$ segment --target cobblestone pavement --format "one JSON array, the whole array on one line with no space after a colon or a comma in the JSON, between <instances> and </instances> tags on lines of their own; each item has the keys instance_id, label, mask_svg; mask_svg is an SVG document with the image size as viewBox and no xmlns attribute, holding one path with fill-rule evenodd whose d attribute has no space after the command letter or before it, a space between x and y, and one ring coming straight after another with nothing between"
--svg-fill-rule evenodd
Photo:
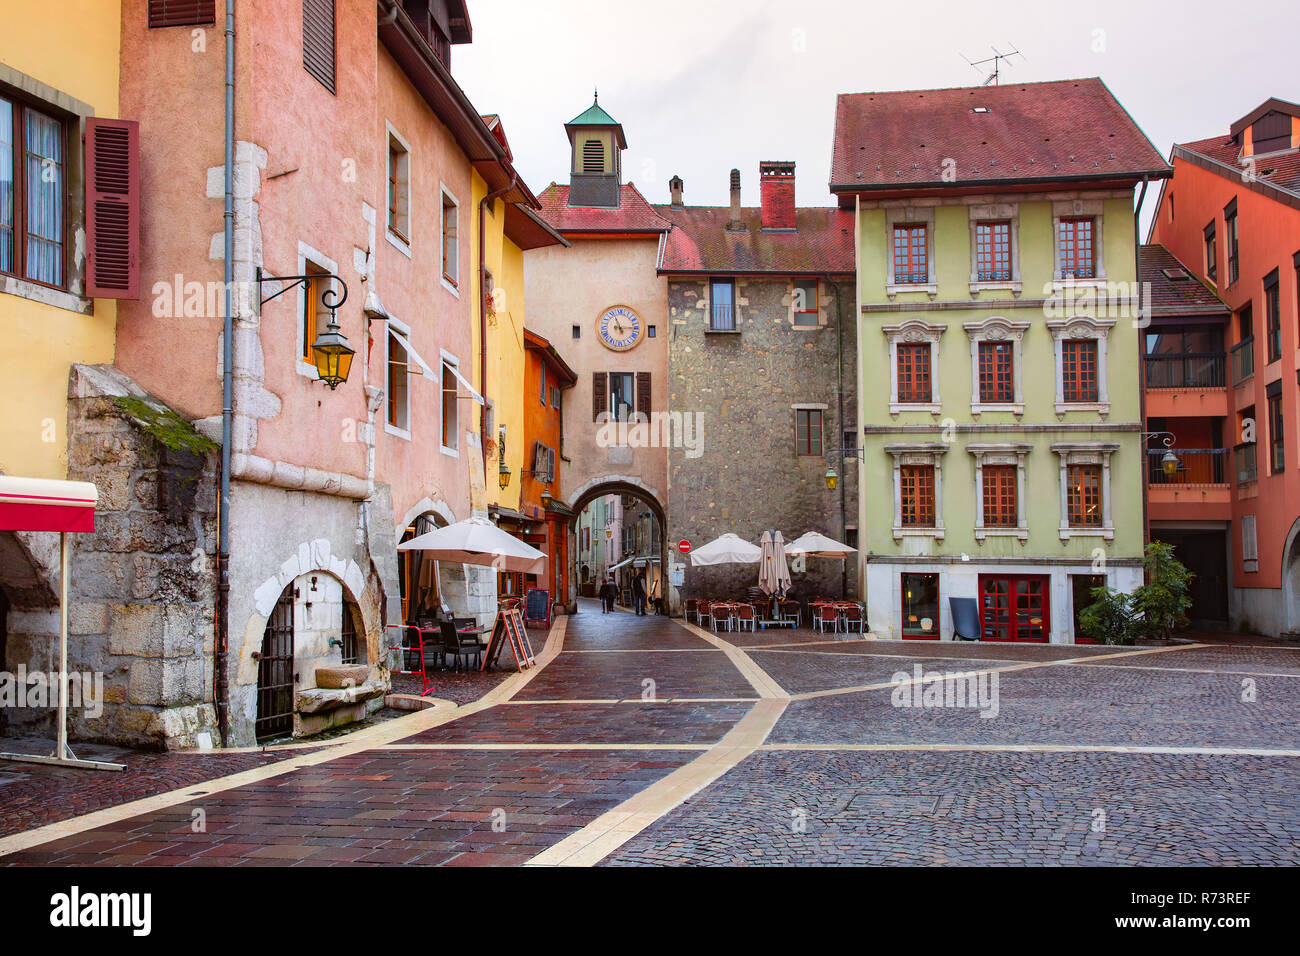
<instances>
[{"instance_id":1,"label":"cobblestone pavement","mask_svg":"<svg viewBox=\"0 0 1300 956\"><path fill-rule=\"evenodd\" d=\"M579 614L561 622L541 670L493 684L492 697L472 702L470 682L454 695L463 707L399 716L358 745L336 744L299 763L269 767L198 794L193 765L228 774L282 758L277 754L135 755L131 774L91 778L85 795L63 781L76 772L34 768L0 791L0 864L184 865L829 864L1295 864L1300 861L1300 646L1220 644L1148 649L835 640L801 630L711 635L655 616L602 615L587 601ZM997 695L974 707L896 706L926 701L920 674L978 674ZM120 807L115 816L38 841L15 832L170 789L175 792L146 807ZM32 811L33 781L57 780L52 810Z\"/></svg>"}]
</instances>

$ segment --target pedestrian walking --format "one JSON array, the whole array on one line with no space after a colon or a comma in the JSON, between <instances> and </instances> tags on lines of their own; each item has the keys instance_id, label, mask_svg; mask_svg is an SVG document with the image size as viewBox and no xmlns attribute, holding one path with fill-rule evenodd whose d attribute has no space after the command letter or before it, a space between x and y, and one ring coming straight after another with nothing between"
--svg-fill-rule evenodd
<instances>
[{"instance_id":1,"label":"pedestrian walking","mask_svg":"<svg viewBox=\"0 0 1300 956\"><path fill-rule=\"evenodd\" d=\"M615 600L617 595L617 589L612 575L607 577L599 590L599 595L601 600L603 613L611 613L614 609Z\"/></svg>"},{"instance_id":2,"label":"pedestrian walking","mask_svg":"<svg viewBox=\"0 0 1300 956\"><path fill-rule=\"evenodd\" d=\"M635 612L637 616L645 616L646 612L646 600L647 592L645 574L644 570L634 576L632 588L633 592Z\"/></svg>"}]
</instances>

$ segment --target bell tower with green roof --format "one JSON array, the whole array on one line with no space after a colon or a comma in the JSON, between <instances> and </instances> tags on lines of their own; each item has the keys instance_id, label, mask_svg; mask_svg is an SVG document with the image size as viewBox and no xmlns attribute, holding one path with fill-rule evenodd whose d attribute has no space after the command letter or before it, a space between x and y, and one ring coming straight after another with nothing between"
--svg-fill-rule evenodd
<instances>
[{"instance_id":1,"label":"bell tower with green roof","mask_svg":"<svg viewBox=\"0 0 1300 956\"><path fill-rule=\"evenodd\" d=\"M622 126L601 107L595 93L591 107L564 125L571 144L571 172L568 205L581 207L616 208L620 205L621 155L627 146Z\"/></svg>"}]
</instances>

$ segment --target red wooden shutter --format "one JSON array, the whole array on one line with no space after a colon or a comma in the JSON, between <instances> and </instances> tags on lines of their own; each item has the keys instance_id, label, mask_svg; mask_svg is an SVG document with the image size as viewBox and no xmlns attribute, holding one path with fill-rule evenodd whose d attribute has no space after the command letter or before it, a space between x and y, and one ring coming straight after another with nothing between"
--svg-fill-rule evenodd
<instances>
[{"instance_id":1,"label":"red wooden shutter","mask_svg":"<svg viewBox=\"0 0 1300 956\"><path fill-rule=\"evenodd\" d=\"M636 377L636 404L637 412L645 416L648 421L651 411L651 372L637 372Z\"/></svg>"},{"instance_id":2,"label":"red wooden shutter","mask_svg":"<svg viewBox=\"0 0 1300 956\"><path fill-rule=\"evenodd\" d=\"M153 28L188 25L215 24L215 0L148 0L148 27Z\"/></svg>"},{"instance_id":3,"label":"red wooden shutter","mask_svg":"<svg viewBox=\"0 0 1300 956\"><path fill-rule=\"evenodd\" d=\"M593 421L598 420L601 414L608 411L608 397L607 393L608 383L607 373L596 371L593 375Z\"/></svg>"},{"instance_id":4,"label":"red wooden shutter","mask_svg":"<svg viewBox=\"0 0 1300 956\"><path fill-rule=\"evenodd\" d=\"M87 118L85 130L87 257L86 295L93 298L139 299L139 126L137 122L124 120Z\"/></svg>"}]
</instances>

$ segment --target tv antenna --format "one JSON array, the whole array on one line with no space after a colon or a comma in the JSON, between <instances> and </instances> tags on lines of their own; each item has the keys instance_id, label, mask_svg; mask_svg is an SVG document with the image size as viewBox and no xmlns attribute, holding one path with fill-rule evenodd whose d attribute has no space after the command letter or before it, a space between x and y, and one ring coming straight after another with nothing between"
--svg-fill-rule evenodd
<instances>
[{"instance_id":1,"label":"tv antenna","mask_svg":"<svg viewBox=\"0 0 1300 956\"><path fill-rule=\"evenodd\" d=\"M1001 62L1015 56L1025 59L1024 55L1008 43L1010 48L1008 52L1001 52L991 46L994 55L977 61L973 61L963 55L963 57L973 68L982 73L987 69L987 64L993 63L993 72L987 75L982 85L987 86L994 86L998 85L1000 73Z\"/></svg>"}]
</instances>

